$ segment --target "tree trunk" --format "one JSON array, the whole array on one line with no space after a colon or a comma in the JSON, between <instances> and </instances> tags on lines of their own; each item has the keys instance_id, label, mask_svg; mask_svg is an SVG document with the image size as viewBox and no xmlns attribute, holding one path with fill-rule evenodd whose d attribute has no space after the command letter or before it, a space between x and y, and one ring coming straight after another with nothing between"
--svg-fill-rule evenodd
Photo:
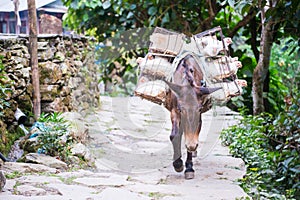
<instances>
[{"instance_id":1,"label":"tree trunk","mask_svg":"<svg viewBox=\"0 0 300 200\"><path fill-rule=\"evenodd\" d=\"M258 25L256 21L256 18L255 17L251 19L249 23L250 27L251 38L250 39L251 48L255 57L257 63L259 60L259 50L257 48L257 37L258 29L257 27Z\"/></svg>"},{"instance_id":2,"label":"tree trunk","mask_svg":"<svg viewBox=\"0 0 300 200\"><path fill-rule=\"evenodd\" d=\"M28 6L29 29L29 50L31 58L30 61L31 70L31 74L33 89L33 108L35 119L38 119L41 113L40 97L39 76L38 64L37 49L37 20L36 7L35 0L27 0Z\"/></svg>"},{"instance_id":3,"label":"tree trunk","mask_svg":"<svg viewBox=\"0 0 300 200\"><path fill-rule=\"evenodd\" d=\"M265 111L264 104L264 96L263 92L264 85L269 68L269 65L271 52L273 40L273 32L274 22L273 20L265 21L265 8L261 7L261 13L262 29L261 34L260 51L258 63L254 71L253 76L253 83L252 87L253 99L253 115L257 115ZM272 2L274 3L271 7L275 5L276 1Z\"/></svg>"}]
</instances>

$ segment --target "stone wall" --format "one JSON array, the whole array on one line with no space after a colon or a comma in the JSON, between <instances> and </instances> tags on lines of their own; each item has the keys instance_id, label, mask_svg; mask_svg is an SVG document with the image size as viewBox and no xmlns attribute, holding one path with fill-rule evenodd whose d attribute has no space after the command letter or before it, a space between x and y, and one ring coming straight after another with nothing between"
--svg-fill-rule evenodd
<instances>
[{"instance_id":1,"label":"stone wall","mask_svg":"<svg viewBox=\"0 0 300 200\"><path fill-rule=\"evenodd\" d=\"M66 36L54 35L43 35L38 37L38 61L40 77L41 104L42 112L53 112L78 111L98 106L99 98L97 68L94 62L94 50L88 38L78 37L78 38ZM14 117L13 113L17 106L24 111L32 111L32 99L33 89L31 79L31 68L29 64L30 57L28 49L28 36L0 36L0 55L3 56L2 63L3 61L8 78L7 82L13 81L12 90L9 96L11 107L5 111L6 120L11 121Z\"/></svg>"}]
</instances>

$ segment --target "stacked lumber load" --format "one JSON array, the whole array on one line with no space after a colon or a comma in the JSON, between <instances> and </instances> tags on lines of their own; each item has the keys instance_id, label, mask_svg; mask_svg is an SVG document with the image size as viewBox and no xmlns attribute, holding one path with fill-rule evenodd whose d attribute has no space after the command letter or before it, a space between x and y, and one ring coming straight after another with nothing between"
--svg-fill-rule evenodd
<instances>
[{"instance_id":1,"label":"stacked lumber load","mask_svg":"<svg viewBox=\"0 0 300 200\"><path fill-rule=\"evenodd\" d=\"M247 86L247 81L240 79L238 79L237 74L238 69L242 67L242 63L238 59L238 57L233 57L229 56L229 47L232 43L232 39L224 36L220 27L217 27L212 29L198 34L193 36L193 38L196 44L198 51L201 55L199 56L201 60L205 60L202 62L201 69L205 75L206 87L222 87L223 89L215 92L210 95L215 102L221 104L226 102L231 99L231 98L242 94L242 88Z\"/></svg>"},{"instance_id":2,"label":"stacked lumber load","mask_svg":"<svg viewBox=\"0 0 300 200\"><path fill-rule=\"evenodd\" d=\"M161 80L164 79L170 81L172 81L174 73L182 59L188 55L192 55L198 67L204 73L204 79L201 85L208 87L222 87L224 90L219 90L211 94L210 97L215 102L220 104L228 101L229 99L242 93L242 87L246 86L247 82L237 78L236 72L242 67L242 64L237 57L233 58L229 56L228 47L232 42L231 38L225 37L223 35L220 27L217 27L190 37L188 37L183 34L174 32L161 28L156 28L150 37L151 46L150 45L148 54L143 58L139 58L138 62L140 69L140 74L135 92L136 95L158 104L164 103L166 99L166 95L169 87Z\"/></svg>"},{"instance_id":3,"label":"stacked lumber load","mask_svg":"<svg viewBox=\"0 0 300 200\"><path fill-rule=\"evenodd\" d=\"M163 79L171 81L174 72L176 68L173 64L174 58L181 52L183 44L185 39L185 35L157 27L154 31L150 37L150 42L151 42L148 53L144 58L138 58L137 62L140 68L140 75L138 80L137 87L135 90L135 95L146 99L158 104L161 104L165 102L168 87L164 81L162 81Z\"/></svg>"}]
</instances>

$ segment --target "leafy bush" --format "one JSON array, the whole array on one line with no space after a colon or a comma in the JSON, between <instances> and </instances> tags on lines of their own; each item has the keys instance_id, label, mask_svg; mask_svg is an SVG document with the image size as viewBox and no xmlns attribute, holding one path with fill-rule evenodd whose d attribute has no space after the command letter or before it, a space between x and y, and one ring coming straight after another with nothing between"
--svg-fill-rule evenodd
<instances>
[{"instance_id":1,"label":"leafy bush","mask_svg":"<svg viewBox=\"0 0 300 200\"><path fill-rule=\"evenodd\" d=\"M42 114L36 124L41 132L38 135L38 139L39 143L41 146L39 150L40 153L44 153L51 156L58 156L61 160L66 161L67 161L67 159L70 154L71 145L73 144L74 140L69 134L68 130L68 126L69 126L66 121L61 117L59 113L53 113L49 114Z\"/></svg>"},{"instance_id":2,"label":"leafy bush","mask_svg":"<svg viewBox=\"0 0 300 200\"><path fill-rule=\"evenodd\" d=\"M300 53L300 48L297 40L290 38L282 39L281 44L274 44L272 51L272 58L270 64L269 73L270 71L270 76L269 91L266 96L270 105L269 113L275 114L284 109L284 102L290 97L293 92L293 88L299 88L299 82L300 74L299 59Z\"/></svg>"},{"instance_id":3,"label":"leafy bush","mask_svg":"<svg viewBox=\"0 0 300 200\"><path fill-rule=\"evenodd\" d=\"M289 105L287 105L286 110L275 117L269 114L263 114L259 116L244 116L240 123L226 130L221 133L221 138L224 144L229 145L230 151L234 156L242 158L246 164L247 168L247 173L245 177L240 180L240 184L247 193L255 199L299 199L300 195L300 108L300 94L296 93L293 97Z\"/></svg>"}]
</instances>

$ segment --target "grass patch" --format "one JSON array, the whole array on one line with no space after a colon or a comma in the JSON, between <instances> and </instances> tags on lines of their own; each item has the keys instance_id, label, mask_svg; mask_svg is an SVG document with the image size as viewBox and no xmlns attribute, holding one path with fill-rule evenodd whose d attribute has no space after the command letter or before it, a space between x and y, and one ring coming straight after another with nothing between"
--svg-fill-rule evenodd
<instances>
[{"instance_id":1,"label":"grass patch","mask_svg":"<svg viewBox=\"0 0 300 200\"><path fill-rule=\"evenodd\" d=\"M167 196L178 196L174 194L169 194L157 192L151 192L147 195L152 199L157 200Z\"/></svg>"},{"instance_id":2,"label":"grass patch","mask_svg":"<svg viewBox=\"0 0 300 200\"><path fill-rule=\"evenodd\" d=\"M8 179L13 179L18 178L24 175L25 174L20 173L22 172L16 171L14 171L10 173L5 173L5 177Z\"/></svg>"},{"instance_id":3,"label":"grass patch","mask_svg":"<svg viewBox=\"0 0 300 200\"><path fill-rule=\"evenodd\" d=\"M64 183L68 185L70 185L74 183L74 180L78 177L74 176L72 176L67 178L59 177L59 181L60 180Z\"/></svg>"},{"instance_id":4,"label":"grass patch","mask_svg":"<svg viewBox=\"0 0 300 200\"><path fill-rule=\"evenodd\" d=\"M17 187L21 185L23 185L18 181L16 181L15 185L13 187L13 194L18 195Z\"/></svg>"}]
</instances>

